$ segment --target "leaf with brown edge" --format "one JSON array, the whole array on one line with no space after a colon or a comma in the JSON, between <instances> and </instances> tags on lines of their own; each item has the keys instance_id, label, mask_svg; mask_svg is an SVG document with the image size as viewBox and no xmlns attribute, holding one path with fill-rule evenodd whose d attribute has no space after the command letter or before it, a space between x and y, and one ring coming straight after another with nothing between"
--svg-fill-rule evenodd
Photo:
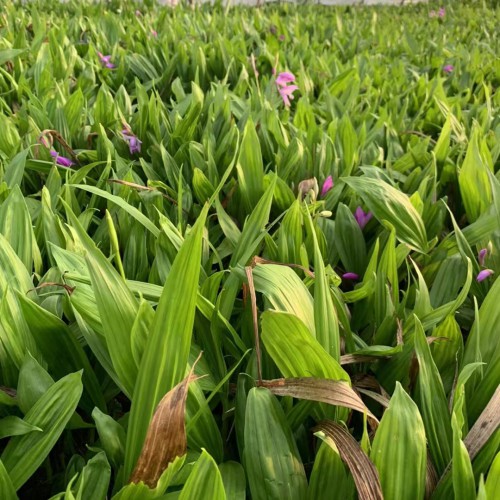
<instances>
[{"instance_id":1,"label":"leaf with brown edge","mask_svg":"<svg viewBox=\"0 0 500 500\"><path fill-rule=\"evenodd\" d=\"M264 386L274 394L280 396L290 396L299 399L321 402L337 406L346 407L358 411L362 413L366 412L374 427L378 426L378 421L347 382L311 377L304 378L283 378L271 380L263 380L260 385Z\"/></svg>"},{"instance_id":2,"label":"leaf with brown edge","mask_svg":"<svg viewBox=\"0 0 500 500\"><path fill-rule=\"evenodd\" d=\"M373 463L361 448L359 444L349 432L343 427L331 421L322 421L314 430L316 433L321 432L331 439L323 440L332 447L332 439L339 453L341 458L348 467L354 479L360 500L383 500L383 496L378 472Z\"/></svg>"},{"instance_id":3,"label":"leaf with brown edge","mask_svg":"<svg viewBox=\"0 0 500 500\"><path fill-rule=\"evenodd\" d=\"M471 460L473 460L491 436L500 426L500 385L499 385L489 402L465 438L464 443L470 456Z\"/></svg>"},{"instance_id":4,"label":"leaf with brown edge","mask_svg":"<svg viewBox=\"0 0 500 500\"><path fill-rule=\"evenodd\" d=\"M143 482L151 488L155 488L162 473L175 458L185 455L187 450L187 442L185 420L186 401L189 383L198 379L193 373L196 362L187 377L167 393L158 404L148 429L142 450L129 481L135 483Z\"/></svg>"}]
</instances>

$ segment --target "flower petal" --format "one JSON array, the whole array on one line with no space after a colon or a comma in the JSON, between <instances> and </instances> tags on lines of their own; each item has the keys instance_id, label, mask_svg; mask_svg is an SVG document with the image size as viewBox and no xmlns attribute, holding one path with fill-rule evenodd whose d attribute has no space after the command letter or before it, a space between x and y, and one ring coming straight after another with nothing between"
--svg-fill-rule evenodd
<instances>
[{"instance_id":1,"label":"flower petal","mask_svg":"<svg viewBox=\"0 0 500 500\"><path fill-rule=\"evenodd\" d=\"M324 197L329 190L333 188L334 184L334 182L332 177L331 175L327 177L323 184L321 192L321 196Z\"/></svg>"},{"instance_id":2,"label":"flower petal","mask_svg":"<svg viewBox=\"0 0 500 500\"><path fill-rule=\"evenodd\" d=\"M494 274L494 271L490 269L485 269L481 271L477 274L476 281L481 282L488 278Z\"/></svg>"},{"instance_id":3,"label":"flower petal","mask_svg":"<svg viewBox=\"0 0 500 500\"><path fill-rule=\"evenodd\" d=\"M276 83L277 85L282 87L287 85L287 84L295 81L295 77L292 73L288 72L281 72L276 79Z\"/></svg>"},{"instance_id":4,"label":"flower petal","mask_svg":"<svg viewBox=\"0 0 500 500\"><path fill-rule=\"evenodd\" d=\"M355 273L351 272L347 272L342 275L342 278L348 280L357 280L359 279L359 275Z\"/></svg>"},{"instance_id":5,"label":"flower petal","mask_svg":"<svg viewBox=\"0 0 500 500\"><path fill-rule=\"evenodd\" d=\"M478 254L478 261L480 266L484 266L485 260L487 256L488 250L487 248L484 248L480 250Z\"/></svg>"}]
</instances>

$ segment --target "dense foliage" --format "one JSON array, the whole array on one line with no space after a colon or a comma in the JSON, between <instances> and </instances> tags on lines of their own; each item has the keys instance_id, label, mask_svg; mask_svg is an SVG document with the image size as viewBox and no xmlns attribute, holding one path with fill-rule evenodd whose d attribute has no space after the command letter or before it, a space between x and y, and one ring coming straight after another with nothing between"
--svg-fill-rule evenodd
<instances>
[{"instance_id":1,"label":"dense foliage","mask_svg":"<svg viewBox=\"0 0 500 500\"><path fill-rule=\"evenodd\" d=\"M39 1L23 6L6 1L0 19L0 497L91 499L312 499L492 499L500 497L500 338L499 334L500 268L500 8L478 1L459 6L421 5L405 8L337 8L279 5L257 9L214 7L162 7L116 2L91 6L75 0L65 5Z\"/></svg>"}]
</instances>

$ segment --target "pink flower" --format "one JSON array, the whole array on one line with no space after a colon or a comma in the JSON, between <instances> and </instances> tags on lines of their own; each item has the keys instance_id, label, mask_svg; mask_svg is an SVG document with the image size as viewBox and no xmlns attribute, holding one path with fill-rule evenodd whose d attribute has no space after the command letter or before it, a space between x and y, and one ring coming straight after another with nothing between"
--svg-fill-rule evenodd
<instances>
[{"instance_id":1,"label":"pink flower","mask_svg":"<svg viewBox=\"0 0 500 500\"><path fill-rule=\"evenodd\" d=\"M71 167L74 163L69 159L63 156L60 156L58 152L54 150L50 150L50 154L55 160L56 164L57 164L64 167Z\"/></svg>"},{"instance_id":2,"label":"pink flower","mask_svg":"<svg viewBox=\"0 0 500 500\"><path fill-rule=\"evenodd\" d=\"M279 87L283 87L287 86L288 83L291 83L295 81L295 77L292 73L288 72L281 72L276 79L276 83Z\"/></svg>"},{"instance_id":3,"label":"pink flower","mask_svg":"<svg viewBox=\"0 0 500 500\"><path fill-rule=\"evenodd\" d=\"M450 64L449 65L445 65L443 68L443 71L448 74L449 74L454 71L454 66Z\"/></svg>"},{"instance_id":4,"label":"pink flower","mask_svg":"<svg viewBox=\"0 0 500 500\"><path fill-rule=\"evenodd\" d=\"M142 14L140 10L136 10L135 13L136 17L138 17L142 16Z\"/></svg>"},{"instance_id":5,"label":"pink flower","mask_svg":"<svg viewBox=\"0 0 500 500\"><path fill-rule=\"evenodd\" d=\"M157 31L153 29L151 31L151 35L156 38L158 35Z\"/></svg>"},{"instance_id":6,"label":"pink flower","mask_svg":"<svg viewBox=\"0 0 500 500\"><path fill-rule=\"evenodd\" d=\"M321 192L321 196L324 197L327 193L327 192L333 188L334 184L334 182L332 177L331 175L327 177L323 184Z\"/></svg>"},{"instance_id":7,"label":"pink flower","mask_svg":"<svg viewBox=\"0 0 500 500\"><path fill-rule=\"evenodd\" d=\"M286 107L290 107L290 100L294 100L293 92L298 89L298 86L294 85L288 85L290 86L283 87L279 89L279 92L283 100Z\"/></svg>"},{"instance_id":8,"label":"pink flower","mask_svg":"<svg viewBox=\"0 0 500 500\"><path fill-rule=\"evenodd\" d=\"M374 215L370 212L366 212L366 214L363 209L359 206L358 206L356 210L354 215L357 222L360 228L363 229L369 221L373 216Z\"/></svg>"},{"instance_id":9,"label":"pink flower","mask_svg":"<svg viewBox=\"0 0 500 500\"><path fill-rule=\"evenodd\" d=\"M278 40L282 42L285 41L285 35L281 34L280 36L279 34Z\"/></svg>"},{"instance_id":10,"label":"pink flower","mask_svg":"<svg viewBox=\"0 0 500 500\"><path fill-rule=\"evenodd\" d=\"M111 58L111 55L104 55L100 52L98 52L98 54L101 64L107 68L111 69L116 67L115 66L110 60Z\"/></svg>"},{"instance_id":11,"label":"pink flower","mask_svg":"<svg viewBox=\"0 0 500 500\"><path fill-rule=\"evenodd\" d=\"M351 272L347 272L342 275L342 278L348 280L357 280L359 279L359 275L355 273Z\"/></svg>"},{"instance_id":12,"label":"pink flower","mask_svg":"<svg viewBox=\"0 0 500 500\"><path fill-rule=\"evenodd\" d=\"M429 13L429 17L432 18L436 17L437 14L436 11L432 10Z\"/></svg>"},{"instance_id":13,"label":"pink flower","mask_svg":"<svg viewBox=\"0 0 500 500\"><path fill-rule=\"evenodd\" d=\"M441 7L438 11L437 16L441 18L444 18L446 13L445 8Z\"/></svg>"},{"instance_id":14,"label":"pink flower","mask_svg":"<svg viewBox=\"0 0 500 500\"><path fill-rule=\"evenodd\" d=\"M490 269L485 269L481 271L480 271L477 276L476 279L477 282L481 282L488 278L494 274L494 271Z\"/></svg>"},{"instance_id":15,"label":"pink flower","mask_svg":"<svg viewBox=\"0 0 500 500\"><path fill-rule=\"evenodd\" d=\"M283 72L278 75L276 79L276 83L278 87L278 91L282 98L286 107L290 107L290 100L294 100L293 92L298 89L298 85L287 85L295 81L295 77L292 73L288 72Z\"/></svg>"},{"instance_id":16,"label":"pink flower","mask_svg":"<svg viewBox=\"0 0 500 500\"><path fill-rule=\"evenodd\" d=\"M488 252L487 248L484 248L480 250L478 254L478 260L479 264L481 267L484 266L485 260L487 256Z\"/></svg>"}]
</instances>

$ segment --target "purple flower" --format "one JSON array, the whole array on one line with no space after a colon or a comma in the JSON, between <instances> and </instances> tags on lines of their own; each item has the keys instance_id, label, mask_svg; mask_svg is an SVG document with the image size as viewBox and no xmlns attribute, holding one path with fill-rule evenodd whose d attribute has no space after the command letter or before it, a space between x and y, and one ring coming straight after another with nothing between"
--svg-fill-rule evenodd
<instances>
[{"instance_id":1,"label":"purple flower","mask_svg":"<svg viewBox=\"0 0 500 500\"><path fill-rule=\"evenodd\" d=\"M279 34L278 40L282 42L285 41L285 35L281 34L280 36Z\"/></svg>"},{"instance_id":2,"label":"purple flower","mask_svg":"<svg viewBox=\"0 0 500 500\"><path fill-rule=\"evenodd\" d=\"M480 271L477 276L476 279L477 282L481 282L488 278L494 274L494 271L490 269L485 269L481 271Z\"/></svg>"},{"instance_id":3,"label":"purple flower","mask_svg":"<svg viewBox=\"0 0 500 500\"><path fill-rule=\"evenodd\" d=\"M356 210L354 215L357 222L360 228L363 229L369 221L373 216L374 215L370 212L366 212L366 214L363 209L359 206L358 206Z\"/></svg>"},{"instance_id":4,"label":"purple flower","mask_svg":"<svg viewBox=\"0 0 500 500\"><path fill-rule=\"evenodd\" d=\"M347 272L342 275L342 278L348 280L357 280L359 279L359 275L355 273L351 272Z\"/></svg>"},{"instance_id":5,"label":"purple flower","mask_svg":"<svg viewBox=\"0 0 500 500\"><path fill-rule=\"evenodd\" d=\"M445 8L441 7L438 11L437 16L441 18L444 18L446 13Z\"/></svg>"},{"instance_id":6,"label":"purple flower","mask_svg":"<svg viewBox=\"0 0 500 500\"><path fill-rule=\"evenodd\" d=\"M488 252L487 248L484 248L480 250L478 254L478 261L480 266L483 267L487 256Z\"/></svg>"},{"instance_id":7,"label":"purple flower","mask_svg":"<svg viewBox=\"0 0 500 500\"><path fill-rule=\"evenodd\" d=\"M50 154L54 159L55 157L56 164L57 164L64 167L71 167L74 163L69 159L63 156L60 156L58 152L51 149Z\"/></svg>"},{"instance_id":8,"label":"purple flower","mask_svg":"<svg viewBox=\"0 0 500 500\"><path fill-rule=\"evenodd\" d=\"M124 129L123 128L122 133L124 140L128 142L129 147L130 151L130 154L139 153L140 154L142 141L141 141L128 129Z\"/></svg>"},{"instance_id":9,"label":"purple flower","mask_svg":"<svg viewBox=\"0 0 500 500\"><path fill-rule=\"evenodd\" d=\"M334 182L332 177L331 175L327 177L323 184L321 192L321 196L324 197L328 191L332 189L334 185Z\"/></svg>"},{"instance_id":10,"label":"purple flower","mask_svg":"<svg viewBox=\"0 0 500 500\"><path fill-rule=\"evenodd\" d=\"M443 66L443 71L448 74L449 74L454 71L454 66L450 64Z\"/></svg>"},{"instance_id":11,"label":"purple flower","mask_svg":"<svg viewBox=\"0 0 500 500\"><path fill-rule=\"evenodd\" d=\"M111 59L111 55L104 55L100 52L98 52L98 54L101 64L105 67L111 69L115 68L115 65L110 61Z\"/></svg>"}]
</instances>

